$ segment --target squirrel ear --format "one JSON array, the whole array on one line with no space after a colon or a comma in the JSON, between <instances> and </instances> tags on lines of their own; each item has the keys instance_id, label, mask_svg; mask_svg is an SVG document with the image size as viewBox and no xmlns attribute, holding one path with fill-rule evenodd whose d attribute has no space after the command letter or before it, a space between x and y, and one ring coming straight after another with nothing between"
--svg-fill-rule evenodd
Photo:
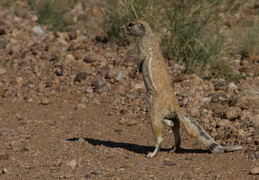
<instances>
[{"instance_id":1,"label":"squirrel ear","mask_svg":"<svg viewBox=\"0 0 259 180\"><path fill-rule=\"evenodd\" d=\"M144 25L142 24L140 24L140 28L144 31L146 31L146 29Z\"/></svg>"}]
</instances>

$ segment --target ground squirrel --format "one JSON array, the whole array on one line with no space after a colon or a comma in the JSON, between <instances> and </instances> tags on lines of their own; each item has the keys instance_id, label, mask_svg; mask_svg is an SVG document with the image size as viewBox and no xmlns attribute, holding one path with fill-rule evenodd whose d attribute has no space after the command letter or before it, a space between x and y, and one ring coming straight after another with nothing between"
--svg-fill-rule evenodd
<instances>
[{"instance_id":1,"label":"ground squirrel","mask_svg":"<svg viewBox=\"0 0 259 180\"><path fill-rule=\"evenodd\" d=\"M129 35L135 36L140 38L138 42L138 56L135 61L135 65L132 71L138 71L142 73L143 78L146 88L151 109L150 113L153 132L157 140L155 150L147 155L147 157L155 157L159 151L162 141L163 141L162 134L163 123L171 127L174 135L175 144L172 148L171 152L175 152L180 151L180 136L179 131L180 125L180 121L183 123L187 131L190 136L198 139L213 153L222 153L230 151L234 151L243 149L243 146L222 146L214 141L197 122L197 121L181 108L174 94L170 75L167 69L166 63L162 55L159 44L159 39L152 31L148 23L141 20L133 20L122 27L124 32Z\"/></svg>"}]
</instances>

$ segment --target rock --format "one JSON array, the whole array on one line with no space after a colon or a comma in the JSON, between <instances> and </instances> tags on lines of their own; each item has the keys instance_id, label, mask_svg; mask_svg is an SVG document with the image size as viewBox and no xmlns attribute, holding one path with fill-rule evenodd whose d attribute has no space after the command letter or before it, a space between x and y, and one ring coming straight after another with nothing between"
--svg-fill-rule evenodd
<instances>
[{"instance_id":1,"label":"rock","mask_svg":"<svg viewBox=\"0 0 259 180\"><path fill-rule=\"evenodd\" d=\"M89 53L84 59L83 61L87 63L93 63L99 61L103 58L101 55L98 55L94 53Z\"/></svg>"},{"instance_id":2,"label":"rock","mask_svg":"<svg viewBox=\"0 0 259 180\"><path fill-rule=\"evenodd\" d=\"M87 73L83 72L79 72L76 76L74 80L74 82L80 82L85 79L86 79L87 75Z\"/></svg>"},{"instance_id":3,"label":"rock","mask_svg":"<svg viewBox=\"0 0 259 180\"><path fill-rule=\"evenodd\" d=\"M238 96L235 103L234 102L234 106L239 107L242 109L259 109L259 89L256 89L249 87L246 88L241 90L241 92Z\"/></svg>"},{"instance_id":4,"label":"rock","mask_svg":"<svg viewBox=\"0 0 259 180\"><path fill-rule=\"evenodd\" d=\"M200 112L198 108L192 108L190 112L190 114L194 117L199 117L200 116Z\"/></svg>"},{"instance_id":5,"label":"rock","mask_svg":"<svg viewBox=\"0 0 259 180\"><path fill-rule=\"evenodd\" d=\"M71 62L75 60L75 57L71 54L67 54L65 58L65 62Z\"/></svg>"},{"instance_id":6,"label":"rock","mask_svg":"<svg viewBox=\"0 0 259 180\"><path fill-rule=\"evenodd\" d=\"M2 173L5 174L9 174L9 170L5 168L3 168Z\"/></svg>"},{"instance_id":7,"label":"rock","mask_svg":"<svg viewBox=\"0 0 259 180\"><path fill-rule=\"evenodd\" d=\"M69 165L73 170L77 165L77 161L74 159L67 163L68 167Z\"/></svg>"},{"instance_id":8,"label":"rock","mask_svg":"<svg viewBox=\"0 0 259 180\"><path fill-rule=\"evenodd\" d=\"M238 119L241 115L241 109L238 107L231 107L226 111L225 115L227 119L231 120Z\"/></svg>"},{"instance_id":9,"label":"rock","mask_svg":"<svg viewBox=\"0 0 259 180\"><path fill-rule=\"evenodd\" d=\"M34 26L32 29L32 33L33 31L36 35L43 36L41 35L46 35L46 34L43 29L39 26Z\"/></svg>"},{"instance_id":10,"label":"rock","mask_svg":"<svg viewBox=\"0 0 259 180\"><path fill-rule=\"evenodd\" d=\"M87 88L86 91L88 93L92 93L94 90L91 88Z\"/></svg>"},{"instance_id":11,"label":"rock","mask_svg":"<svg viewBox=\"0 0 259 180\"><path fill-rule=\"evenodd\" d=\"M93 81L92 84L93 85L95 89L99 89L105 86L105 82L101 81L103 80L97 79Z\"/></svg>"},{"instance_id":12,"label":"rock","mask_svg":"<svg viewBox=\"0 0 259 180\"><path fill-rule=\"evenodd\" d=\"M237 84L231 83L227 86L229 92L233 92L235 90L239 88L235 85Z\"/></svg>"},{"instance_id":13,"label":"rock","mask_svg":"<svg viewBox=\"0 0 259 180\"><path fill-rule=\"evenodd\" d=\"M119 72L114 79L117 81L120 81L123 77L123 76L122 72Z\"/></svg>"},{"instance_id":14,"label":"rock","mask_svg":"<svg viewBox=\"0 0 259 180\"><path fill-rule=\"evenodd\" d=\"M228 96L224 93L221 92L216 94L212 97L211 102L214 103L218 103L223 101L228 100Z\"/></svg>"},{"instance_id":15,"label":"rock","mask_svg":"<svg viewBox=\"0 0 259 180\"><path fill-rule=\"evenodd\" d=\"M256 114L252 121L251 122L250 126L251 126L258 130L259 132L259 114Z\"/></svg>"},{"instance_id":16,"label":"rock","mask_svg":"<svg viewBox=\"0 0 259 180\"><path fill-rule=\"evenodd\" d=\"M23 82L23 78L21 77L17 77L16 79L16 83L18 83L18 84L22 82Z\"/></svg>"},{"instance_id":17,"label":"rock","mask_svg":"<svg viewBox=\"0 0 259 180\"><path fill-rule=\"evenodd\" d=\"M6 70L5 69L0 67L0 75L2 75L6 73Z\"/></svg>"},{"instance_id":18,"label":"rock","mask_svg":"<svg viewBox=\"0 0 259 180\"><path fill-rule=\"evenodd\" d=\"M209 97L203 97L201 100L201 101L206 102L211 102L211 98Z\"/></svg>"},{"instance_id":19,"label":"rock","mask_svg":"<svg viewBox=\"0 0 259 180\"><path fill-rule=\"evenodd\" d=\"M86 109L86 105L81 103L79 103L78 105L77 103L76 109L78 110L82 109Z\"/></svg>"},{"instance_id":20,"label":"rock","mask_svg":"<svg viewBox=\"0 0 259 180\"><path fill-rule=\"evenodd\" d=\"M126 88L123 86L119 84L118 84L114 86L113 91L117 94L124 94L126 92Z\"/></svg>"},{"instance_id":21,"label":"rock","mask_svg":"<svg viewBox=\"0 0 259 180\"><path fill-rule=\"evenodd\" d=\"M213 110L212 108L213 114L214 117L224 118L225 112L226 110L223 108L214 108Z\"/></svg>"},{"instance_id":22,"label":"rock","mask_svg":"<svg viewBox=\"0 0 259 180\"><path fill-rule=\"evenodd\" d=\"M34 99L33 98L29 98L25 101L29 103L35 102L34 101Z\"/></svg>"},{"instance_id":23,"label":"rock","mask_svg":"<svg viewBox=\"0 0 259 180\"><path fill-rule=\"evenodd\" d=\"M231 126L231 122L227 119L224 119L217 121L216 124L217 127L226 127Z\"/></svg>"},{"instance_id":24,"label":"rock","mask_svg":"<svg viewBox=\"0 0 259 180\"><path fill-rule=\"evenodd\" d=\"M120 73L120 69L118 68L112 68L114 69L109 69L106 75L106 78L111 79L115 79L118 75Z\"/></svg>"},{"instance_id":25,"label":"rock","mask_svg":"<svg viewBox=\"0 0 259 180\"><path fill-rule=\"evenodd\" d=\"M77 51L73 52L72 54L75 58L76 59L81 59L83 57L81 53Z\"/></svg>"},{"instance_id":26,"label":"rock","mask_svg":"<svg viewBox=\"0 0 259 180\"><path fill-rule=\"evenodd\" d=\"M2 96L5 98L7 98L11 96L12 95L12 91L8 89L5 89Z\"/></svg>"},{"instance_id":27,"label":"rock","mask_svg":"<svg viewBox=\"0 0 259 180\"><path fill-rule=\"evenodd\" d=\"M244 129L239 129L238 132L238 134L240 137L245 136L245 132Z\"/></svg>"},{"instance_id":28,"label":"rock","mask_svg":"<svg viewBox=\"0 0 259 180\"><path fill-rule=\"evenodd\" d=\"M139 89L145 89L145 87L144 83L140 82L142 83L135 83L132 87L133 90L135 91Z\"/></svg>"},{"instance_id":29,"label":"rock","mask_svg":"<svg viewBox=\"0 0 259 180\"><path fill-rule=\"evenodd\" d=\"M47 98L43 98L41 101L42 106L43 105L47 105L50 104L50 100Z\"/></svg>"},{"instance_id":30,"label":"rock","mask_svg":"<svg viewBox=\"0 0 259 180\"><path fill-rule=\"evenodd\" d=\"M251 169L250 174L255 175L259 175L259 167L253 167L255 168Z\"/></svg>"},{"instance_id":31,"label":"rock","mask_svg":"<svg viewBox=\"0 0 259 180\"><path fill-rule=\"evenodd\" d=\"M176 173L173 173L171 174L172 178L170 179L175 180L181 180L182 179L180 173L174 172Z\"/></svg>"},{"instance_id":32,"label":"rock","mask_svg":"<svg viewBox=\"0 0 259 180\"><path fill-rule=\"evenodd\" d=\"M88 98L86 97L82 97L80 101L80 103L86 103L88 100Z\"/></svg>"}]
</instances>

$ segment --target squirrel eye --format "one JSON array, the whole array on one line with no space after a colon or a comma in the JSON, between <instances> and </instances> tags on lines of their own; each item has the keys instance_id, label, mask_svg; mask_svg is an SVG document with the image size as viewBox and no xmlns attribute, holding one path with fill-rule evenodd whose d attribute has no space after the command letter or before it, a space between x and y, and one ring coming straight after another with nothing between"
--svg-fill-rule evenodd
<instances>
[{"instance_id":1,"label":"squirrel eye","mask_svg":"<svg viewBox=\"0 0 259 180\"><path fill-rule=\"evenodd\" d=\"M135 25L134 23L129 23L128 26L131 27Z\"/></svg>"}]
</instances>

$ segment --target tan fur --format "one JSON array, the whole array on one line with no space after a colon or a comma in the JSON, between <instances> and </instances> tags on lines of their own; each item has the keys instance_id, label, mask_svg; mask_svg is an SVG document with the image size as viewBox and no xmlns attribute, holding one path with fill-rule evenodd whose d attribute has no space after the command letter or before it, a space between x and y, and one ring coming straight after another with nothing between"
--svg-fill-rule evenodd
<instances>
[{"instance_id":1,"label":"tan fur","mask_svg":"<svg viewBox=\"0 0 259 180\"><path fill-rule=\"evenodd\" d=\"M171 127L174 133L175 140L175 144L172 149L172 151L180 151L180 146L179 121L182 121L188 133L191 137L198 138L202 143L206 145L209 150L215 153L222 153L222 152L242 149L242 146L228 146L228 150L222 146L218 145L204 130L200 125L183 110L179 105L174 93L173 87L171 85L171 78L166 66L166 63L162 55L159 45L159 39L152 31L148 23L141 20L134 20L123 26L124 33L134 36L140 37L138 44L138 55L133 70L135 74L140 68L147 91L148 97L151 107L151 121L153 132L157 140L155 151L146 155L149 157L154 157L158 152L163 141L162 134L163 123Z\"/></svg>"}]
</instances>

